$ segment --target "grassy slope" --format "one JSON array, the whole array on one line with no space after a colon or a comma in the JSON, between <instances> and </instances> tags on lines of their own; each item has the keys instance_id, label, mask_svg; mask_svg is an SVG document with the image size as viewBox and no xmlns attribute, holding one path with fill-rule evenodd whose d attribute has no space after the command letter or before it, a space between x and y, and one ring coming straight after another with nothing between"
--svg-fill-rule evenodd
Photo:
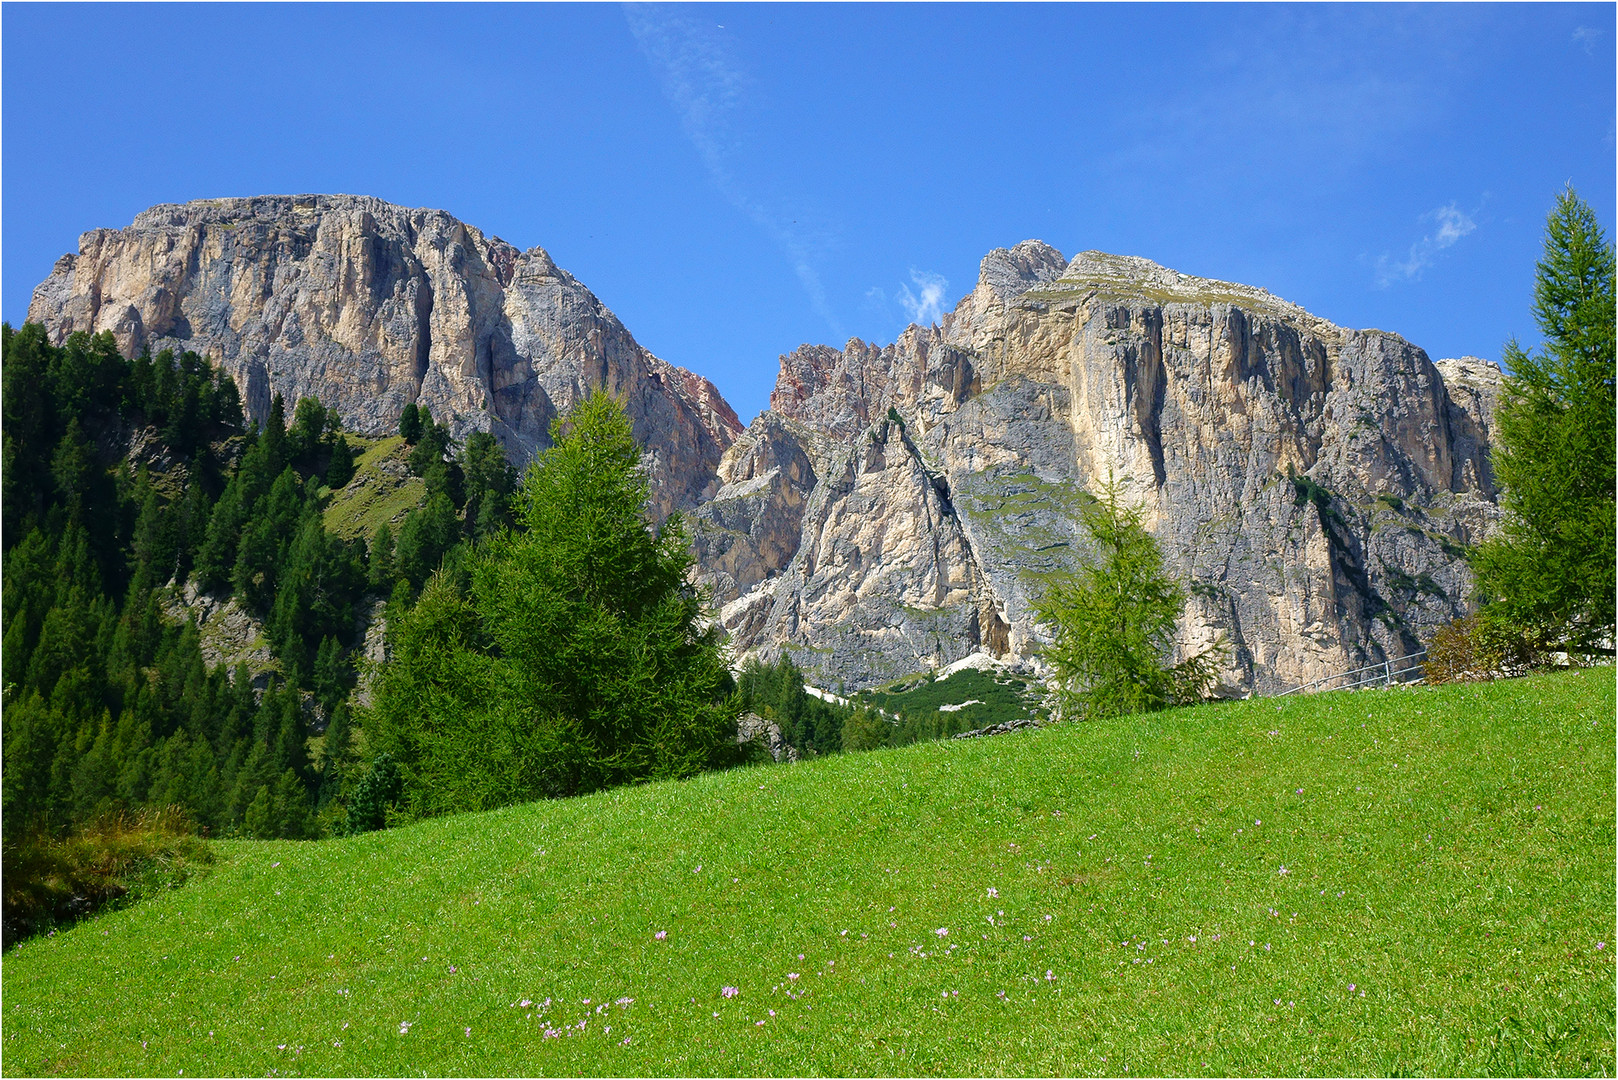
<instances>
[{"instance_id":1,"label":"grassy slope","mask_svg":"<svg viewBox=\"0 0 1618 1080\"><path fill-rule=\"evenodd\" d=\"M209 879L8 954L3 962L5 1073L741 1074L1610 1073L1614 1063L1614 673L1608 669L1477 686L1405 689L1233 703L1142 718L758 768L434 822L338 842L221 843L221 863Z\"/></svg>"},{"instance_id":2,"label":"grassy slope","mask_svg":"<svg viewBox=\"0 0 1618 1080\"><path fill-rule=\"evenodd\" d=\"M348 484L334 492L324 512L326 527L346 539L361 537L369 540L383 524L390 524L396 536L404 515L425 501L425 482L419 478L403 474L409 449L401 436L390 436L375 440L348 435L358 454L355 460L355 474Z\"/></svg>"}]
</instances>

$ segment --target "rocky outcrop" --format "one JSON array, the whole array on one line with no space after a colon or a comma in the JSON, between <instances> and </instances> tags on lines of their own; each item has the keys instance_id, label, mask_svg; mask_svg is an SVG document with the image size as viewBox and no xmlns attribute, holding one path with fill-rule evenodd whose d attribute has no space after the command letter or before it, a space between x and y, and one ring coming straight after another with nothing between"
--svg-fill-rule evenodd
<instances>
[{"instance_id":1,"label":"rocky outcrop","mask_svg":"<svg viewBox=\"0 0 1618 1080\"><path fill-rule=\"evenodd\" d=\"M1189 584L1180 650L1227 644L1223 692L1271 691L1418 649L1434 627L1463 612L1470 579L1460 550L1486 534L1498 515L1486 449L1499 369L1473 358L1434 365L1421 350L1390 333L1342 329L1260 289L1180 275L1146 260L1086 252L1072 260L1034 240L985 257L978 284L936 328L910 327L893 345L806 346L784 357L771 406L731 448L717 470L722 487L697 512L694 531L703 572L739 654L790 654L818 684L859 687L982 652L1014 660L1035 655L1045 634L1033 612L1050 574L1073 568L1089 551L1078 513L1084 495L1112 478L1161 543L1171 569Z\"/></svg>"},{"instance_id":2,"label":"rocky outcrop","mask_svg":"<svg viewBox=\"0 0 1618 1080\"><path fill-rule=\"evenodd\" d=\"M184 585L175 587L164 597L164 613L176 622L194 621L198 631L200 652L205 663L211 669L222 666L232 673L245 668L256 694L261 695L281 669L270 648L262 622L233 598L221 598L202 591L194 581L187 581Z\"/></svg>"},{"instance_id":3,"label":"rocky outcrop","mask_svg":"<svg viewBox=\"0 0 1618 1080\"><path fill-rule=\"evenodd\" d=\"M537 247L522 251L441 211L404 208L370 197L307 195L210 200L152 207L122 230L93 229L36 290L27 318L44 324L57 342L76 330L113 332L125 354L166 347L190 349L220 362L236 379L250 418L263 419L276 392L289 403L309 394L336 408L349 429L372 435L392 432L406 403L420 403L461 438L476 430L492 430L519 465L549 443L549 422L596 387L623 396L648 462L658 511L689 507L712 492L715 467L742 425L711 383L646 352L601 301Z\"/></svg>"},{"instance_id":4,"label":"rocky outcrop","mask_svg":"<svg viewBox=\"0 0 1618 1080\"><path fill-rule=\"evenodd\" d=\"M748 713L739 718L738 724L737 745L746 745L757 742L768 752L775 763L800 761L799 751L786 741L778 724L753 713Z\"/></svg>"}]
</instances>

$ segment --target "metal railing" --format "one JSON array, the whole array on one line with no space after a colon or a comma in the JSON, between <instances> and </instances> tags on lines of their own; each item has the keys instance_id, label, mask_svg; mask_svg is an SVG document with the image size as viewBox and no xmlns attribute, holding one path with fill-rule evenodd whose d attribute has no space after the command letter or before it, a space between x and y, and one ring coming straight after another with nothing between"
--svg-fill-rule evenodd
<instances>
[{"instance_id":1,"label":"metal railing","mask_svg":"<svg viewBox=\"0 0 1618 1080\"><path fill-rule=\"evenodd\" d=\"M1326 677L1282 692L1278 697L1324 689L1356 689L1411 684L1423 681L1423 661L1428 651L1422 650L1402 657L1387 658L1380 663ZM1327 686L1340 680L1345 680L1338 685Z\"/></svg>"}]
</instances>

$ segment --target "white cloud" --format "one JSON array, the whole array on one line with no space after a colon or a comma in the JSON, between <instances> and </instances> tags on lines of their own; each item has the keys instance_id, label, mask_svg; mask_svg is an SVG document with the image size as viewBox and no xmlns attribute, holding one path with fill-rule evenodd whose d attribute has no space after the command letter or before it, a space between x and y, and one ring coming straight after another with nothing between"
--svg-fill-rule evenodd
<instances>
[{"instance_id":1,"label":"white cloud","mask_svg":"<svg viewBox=\"0 0 1618 1080\"><path fill-rule=\"evenodd\" d=\"M751 81L745 68L733 60L723 39L714 26L679 16L678 9L646 4L626 4L625 13L631 32L662 82L664 92L679 115L683 131L695 147L712 182L722 195L774 240L786 254L813 307L840 336L841 330L827 302L824 287L812 260L816 250L824 245L811 228L800 227L797 220L806 215L780 212L752 194L736 176L731 164L744 148L739 131L747 110Z\"/></svg>"},{"instance_id":2,"label":"white cloud","mask_svg":"<svg viewBox=\"0 0 1618 1080\"><path fill-rule=\"evenodd\" d=\"M1598 28L1579 26L1572 33L1572 39L1583 45L1584 50L1588 55L1593 55L1593 47L1602 35L1602 31Z\"/></svg>"},{"instance_id":3,"label":"white cloud","mask_svg":"<svg viewBox=\"0 0 1618 1080\"><path fill-rule=\"evenodd\" d=\"M912 292L910 286L901 284L897 298L905 310L911 322L926 326L934 324L941 320L948 284L947 279L935 273L911 269L910 279L920 293Z\"/></svg>"},{"instance_id":4,"label":"white cloud","mask_svg":"<svg viewBox=\"0 0 1618 1080\"><path fill-rule=\"evenodd\" d=\"M1407 257L1398 261L1385 253L1377 261L1376 285L1385 288L1399 281L1419 279L1423 271L1435 261L1439 254L1476 229L1476 223L1453 202L1422 216L1422 220L1436 223L1437 228L1412 244Z\"/></svg>"}]
</instances>

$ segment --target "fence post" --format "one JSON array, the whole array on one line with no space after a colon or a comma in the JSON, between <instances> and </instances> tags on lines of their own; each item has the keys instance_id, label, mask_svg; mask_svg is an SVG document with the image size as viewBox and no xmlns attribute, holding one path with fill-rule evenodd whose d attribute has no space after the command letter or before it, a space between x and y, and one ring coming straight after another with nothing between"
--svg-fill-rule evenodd
<instances>
[{"instance_id":1,"label":"fence post","mask_svg":"<svg viewBox=\"0 0 1618 1080\"><path fill-rule=\"evenodd\" d=\"M1391 688L1392 683L1391 674L1391 659L1385 655L1385 686Z\"/></svg>"}]
</instances>

